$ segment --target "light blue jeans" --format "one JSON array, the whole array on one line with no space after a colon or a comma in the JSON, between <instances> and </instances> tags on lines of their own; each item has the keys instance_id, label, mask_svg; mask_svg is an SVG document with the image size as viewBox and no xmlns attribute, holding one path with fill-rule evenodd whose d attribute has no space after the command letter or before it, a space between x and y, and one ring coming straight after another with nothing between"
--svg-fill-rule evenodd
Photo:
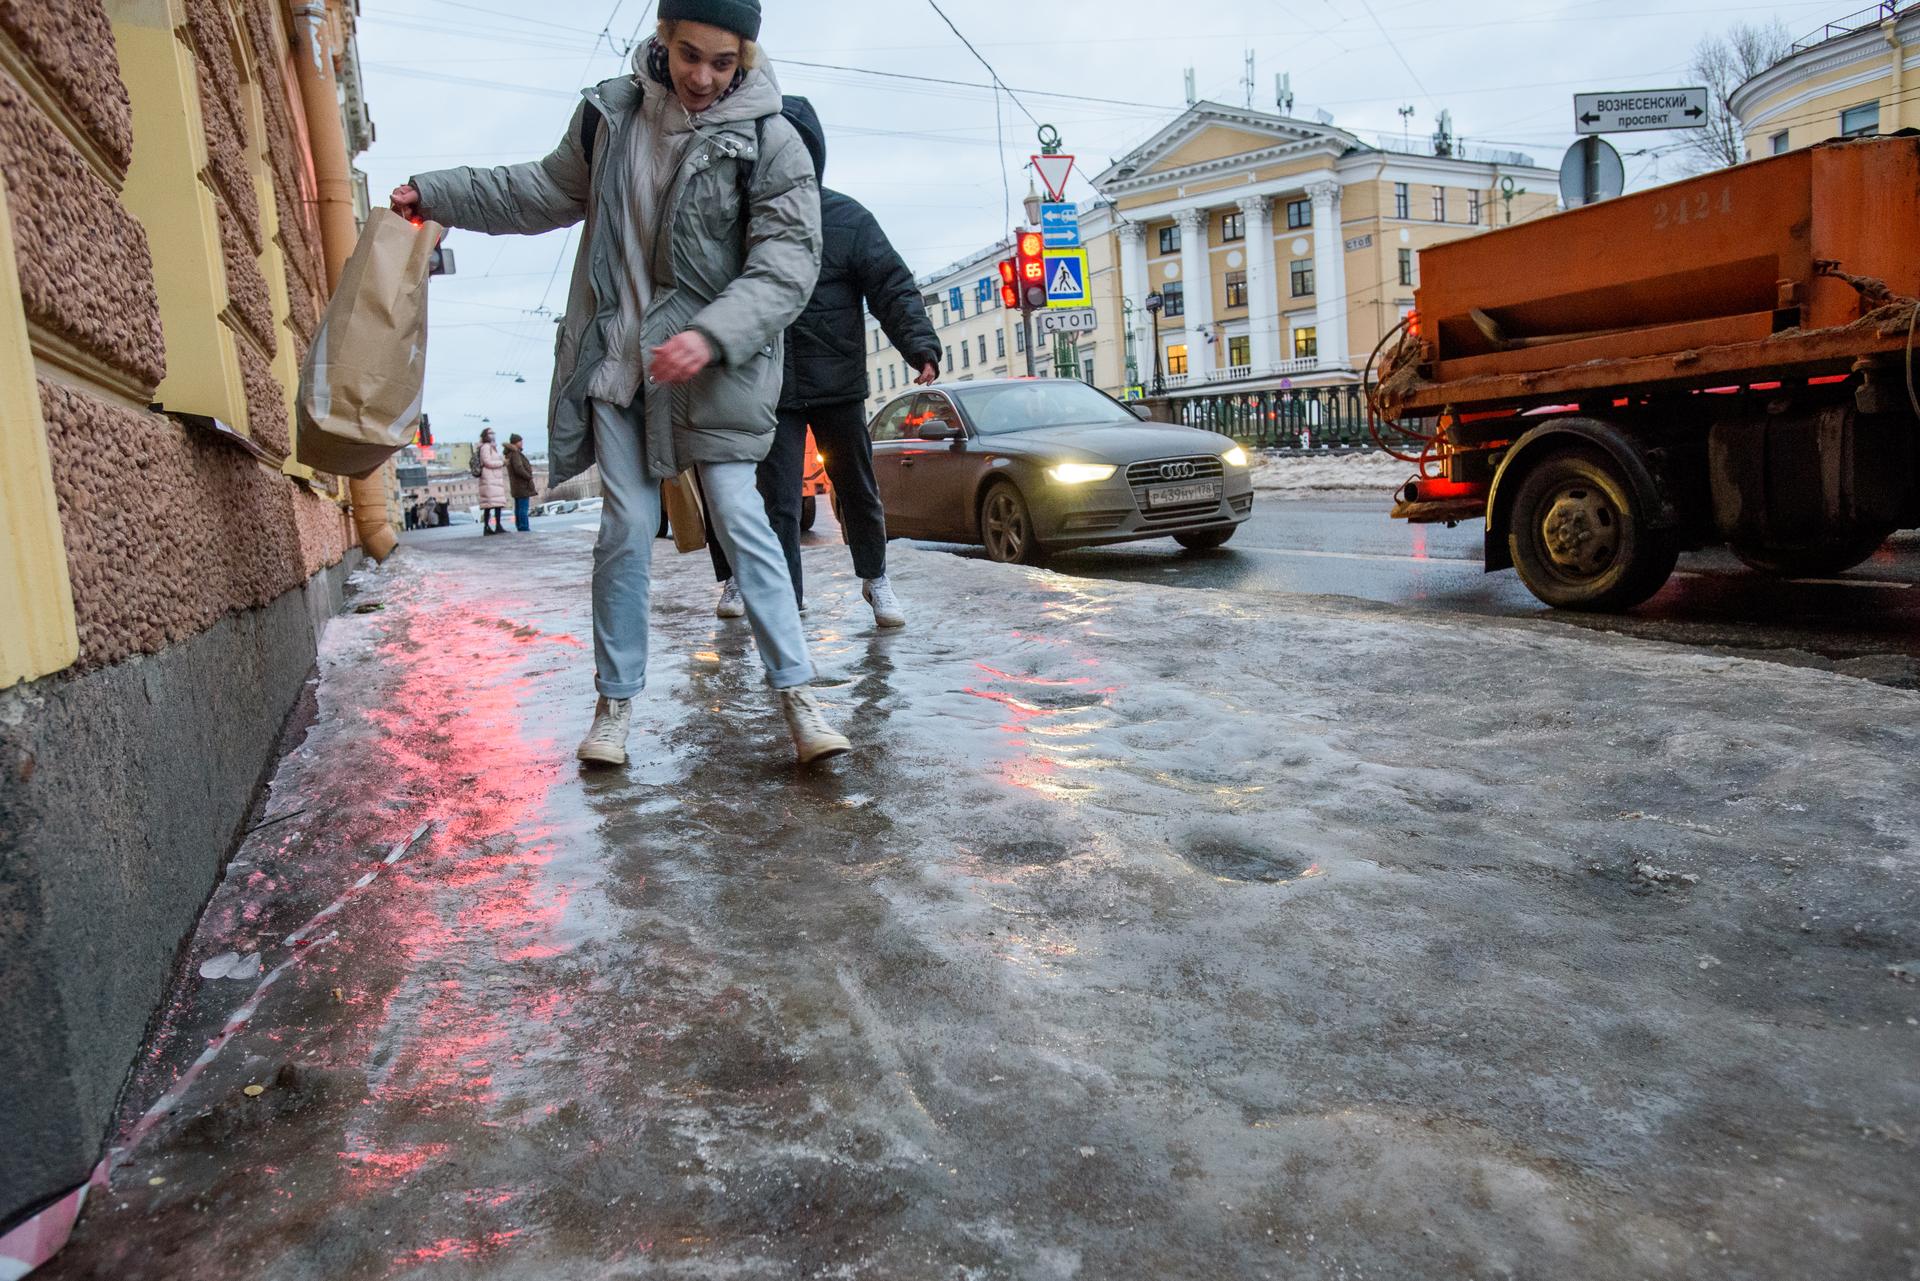
<instances>
[{"instance_id":1,"label":"light blue jeans","mask_svg":"<svg viewBox=\"0 0 1920 1281\"><path fill-rule=\"evenodd\" d=\"M651 587L651 560L661 514L661 484L647 476L639 412L593 400L594 443L605 495L594 559L593 612L597 691L607 698L632 698L645 688ZM700 464L699 475L714 532L733 566L755 638L773 688L784 689L805 685L814 676L784 552L770 525L756 483L756 463Z\"/></svg>"}]
</instances>

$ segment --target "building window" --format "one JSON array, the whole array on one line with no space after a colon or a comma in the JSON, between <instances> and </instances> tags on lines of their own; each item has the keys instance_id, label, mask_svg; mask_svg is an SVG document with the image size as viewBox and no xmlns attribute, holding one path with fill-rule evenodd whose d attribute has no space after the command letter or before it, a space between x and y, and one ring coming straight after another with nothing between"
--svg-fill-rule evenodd
<instances>
[{"instance_id":1,"label":"building window","mask_svg":"<svg viewBox=\"0 0 1920 1281\"><path fill-rule=\"evenodd\" d=\"M961 363L961 368L971 368L972 360L971 361L972 349L972 345L963 339L960 347Z\"/></svg>"},{"instance_id":2,"label":"building window","mask_svg":"<svg viewBox=\"0 0 1920 1281\"><path fill-rule=\"evenodd\" d=\"M1229 363L1231 367L1249 367L1251 363L1251 336L1231 336L1228 341Z\"/></svg>"},{"instance_id":3,"label":"building window","mask_svg":"<svg viewBox=\"0 0 1920 1281\"><path fill-rule=\"evenodd\" d=\"M1015 331L1016 341L1016 353L1024 354L1027 350L1028 338L1026 322L1023 317L1022 325Z\"/></svg>"},{"instance_id":4,"label":"building window","mask_svg":"<svg viewBox=\"0 0 1920 1281\"><path fill-rule=\"evenodd\" d=\"M1772 135L1770 142L1770 154L1777 155L1786 153L1789 149L1789 132L1784 130Z\"/></svg>"},{"instance_id":5,"label":"building window","mask_svg":"<svg viewBox=\"0 0 1920 1281\"><path fill-rule=\"evenodd\" d=\"M1395 215L1398 219L1410 220L1410 191L1408 183L1396 183L1394 188L1395 196Z\"/></svg>"},{"instance_id":6,"label":"building window","mask_svg":"<svg viewBox=\"0 0 1920 1281\"><path fill-rule=\"evenodd\" d=\"M1312 295L1315 291L1314 265L1310 259L1291 262L1290 275L1292 296L1297 298Z\"/></svg>"},{"instance_id":7,"label":"building window","mask_svg":"<svg viewBox=\"0 0 1920 1281\"><path fill-rule=\"evenodd\" d=\"M952 346L950 344L945 347L946 368L950 370L954 368L954 359Z\"/></svg>"},{"instance_id":8,"label":"building window","mask_svg":"<svg viewBox=\"0 0 1920 1281\"><path fill-rule=\"evenodd\" d=\"M1851 138L1878 136L1880 129L1880 103L1876 101L1847 109L1841 113L1840 130L1842 137Z\"/></svg>"},{"instance_id":9,"label":"building window","mask_svg":"<svg viewBox=\"0 0 1920 1281\"><path fill-rule=\"evenodd\" d=\"M1082 361L1081 370L1082 379L1089 385L1096 385L1093 359L1089 356Z\"/></svg>"},{"instance_id":10,"label":"building window","mask_svg":"<svg viewBox=\"0 0 1920 1281\"><path fill-rule=\"evenodd\" d=\"M1446 190L1442 187L1435 187L1433 193L1433 221L1444 223L1447 219L1447 211Z\"/></svg>"},{"instance_id":11,"label":"building window","mask_svg":"<svg viewBox=\"0 0 1920 1281\"><path fill-rule=\"evenodd\" d=\"M887 385L889 389L897 388L898 382L898 371L896 367L889 365L887 371L888 378Z\"/></svg>"},{"instance_id":12,"label":"building window","mask_svg":"<svg viewBox=\"0 0 1920 1281\"><path fill-rule=\"evenodd\" d=\"M1000 359L1006 359L1006 337L1004 329L996 331L995 335L996 357Z\"/></svg>"},{"instance_id":13,"label":"building window","mask_svg":"<svg viewBox=\"0 0 1920 1281\"><path fill-rule=\"evenodd\" d=\"M1184 375L1188 373L1188 348L1183 344L1169 347L1167 351L1167 371L1169 375Z\"/></svg>"},{"instance_id":14,"label":"building window","mask_svg":"<svg viewBox=\"0 0 1920 1281\"><path fill-rule=\"evenodd\" d=\"M1295 230L1309 228L1313 225L1312 206L1311 200L1297 200L1288 202L1286 209L1287 228Z\"/></svg>"},{"instance_id":15,"label":"building window","mask_svg":"<svg viewBox=\"0 0 1920 1281\"><path fill-rule=\"evenodd\" d=\"M987 348L987 337L983 334L978 336L978 350L979 360L982 365L986 364L988 359Z\"/></svg>"},{"instance_id":16,"label":"building window","mask_svg":"<svg viewBox=\"0 0 1920 1281\"><path fill-rule=\"evenodd\" d=\"M1317 329L1313 327L1294 328L1294 349L1296 360L1316 359L1318 355Z\"/></svg>"},{"instance_id":17,"label":"building window","mask_svg":"<svg viewBox=\"0 0 1920 1281\"><path fill-rule=\"evenodd\" d=\"M1468 221L1470 225L1479 226L1481 221L1482 203L1481 193L1475 191L1469 193L1469 200Z\"/></svg>"},{"instance_id":18,"label":"building window","mask_svg":"<svg viewBox=\"0 0 1920 1281\"><path fill-rule=\"evenodd\" d=\"M1245 240L1244 214L1237 212L1229 212L1223 215L1222 230L1222 242Z\"/></svg>"},{"instance_id":19,"label":"building window","mask_svg":"<svg viewBox=\"0 0 1920 1281\"><path fill-rule=\"evenodd\" d=\"M1226 306L1230 308L1243 308L1248 305L1247 292L1247 271L1231 271L1226 274L1225 281Z\"/></svg>"},{"instance_id":20,"label":"building window","mask_svg":"<svg viewBox=\"0 0 1920 1281\"><path fill-rule=\"evenodd\" d=\"M1160 291L1163 299L1163 316L1170 319L1183 317L1185 313L1184 306L1184 281L1171 281L1163 285Z\"/></svg>"},{"instance_id":21,"label":"building window","mask_svg":"<svg viewBox=\"0 0 1920 1281\"><path fill-rule=\"evenodd\" d=\"M1398 250L1399 282L1402 286L1412 286L1414 282L1414 250L1406 248Z\"/></svg>"},{"instance_id":22,"label":"building window","mask_svg":"<svg viewBox=\"0 0 1920 1281\"><path fill-rule=\"evenodd\" d=\"M1160 228L1159 233L1160 254L1169 254L1179 251L1181 247L1181 232L1178 224Z\"/></svg>"}]
</instances>

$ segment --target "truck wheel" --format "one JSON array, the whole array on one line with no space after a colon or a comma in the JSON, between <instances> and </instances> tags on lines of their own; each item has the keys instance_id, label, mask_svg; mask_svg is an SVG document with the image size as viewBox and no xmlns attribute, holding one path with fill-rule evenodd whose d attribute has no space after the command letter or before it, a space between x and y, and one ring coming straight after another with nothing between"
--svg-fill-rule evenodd
<instances>
[{"instance_id":1,"label":"truck wheel","mask_svg":"<svg viewBox=\"0 0 1920 1281\"><path fill-rule=\"evenodd\" d=\"M817 515L817 500L815 496L809 495L803 497L800 518L800 526L803 531L810 532L814 527Z\"/></svg>"},{"instance_id":2,"label":"truck wheel","mask_svg":"<svg viewBox=\"0 0 1920 1281\"><path fill-rule=\"evenodd\" d=\"M1784 577L1822 577L1849 571L1873 556L1892 533L1891 529L1875 529L1863 531L1843 531L1811 547L1791 549L1774 549L1739 543L1732 544L1731 549L1740 560L1755 570Z\"/></svg>"},{"instance_id":3,"label":"truck wheel","mask_svg":"<svg viewBox=\"0 0 1920 1281\"><path fill-rule=\"evenodd\" d=\"M1677 562L1678 544L1673 532L1648 529L1628 481L1613 460L1595 449L1568 449L1545 458L1525 477L1515 499L1508 542L1515 568L1531 592L1552 607L1616 613L1646 601L1668 580Z\"/></svg>"}]
</instances>

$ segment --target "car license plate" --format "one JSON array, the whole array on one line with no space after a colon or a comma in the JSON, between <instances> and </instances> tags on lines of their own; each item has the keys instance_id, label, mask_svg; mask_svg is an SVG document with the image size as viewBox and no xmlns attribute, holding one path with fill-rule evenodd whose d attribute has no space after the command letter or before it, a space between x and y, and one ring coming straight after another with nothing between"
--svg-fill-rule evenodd
<instances>
[{"instance_id":1,"label":"car license plate","mask_svg":"<svg viewBox=\"0 0 1920 1281\"><path fill-rule=\"evenodd\" d=\"M1153 487L1147 490L1147 507L1159 508L1208 502L1219 503L1223 492L1222 485L1217 481L1191 484Z\"/></svg>"}]
</instances>

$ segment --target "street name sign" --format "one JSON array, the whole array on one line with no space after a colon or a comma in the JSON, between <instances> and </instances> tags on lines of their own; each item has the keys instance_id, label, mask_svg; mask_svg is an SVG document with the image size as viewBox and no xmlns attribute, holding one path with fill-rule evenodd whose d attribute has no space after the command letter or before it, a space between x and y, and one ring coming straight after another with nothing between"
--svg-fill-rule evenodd
<instances>
[{"instance_id":1,"label":"street name sign","mask_svg":"<svg viewBox=\"0 0 1920 1281\"><path fill-rule=\"evenodd\" d=\"M1050 154L1032 155L1031 160L1034 168L1046 188L1050 201L1057 203L1066 201L1066 186L1072 170L1075 158L1072 154Z\"/></svg>"},{"instance_id":2,"label":"street name sign","mask_svg":"<svg viewBox=\"0 0 1920 1281\"><path fill-rule=\"evenodd\" d=\"M1046 203L1041 206L1041 227L1045 247L1049 249L1076 249L1082 247L1077 206L1069 203Z\"/></svg>"},{"instance_id":3,"label":"street name sign","mask_svg":"<svg viewBox=\"0 0 1920 1281\"><path fill-rule=\"evenodd\" d=\"M1575 96L1576 133L1584 135L1700 128L1708 125L1709 95L1705 87L1579 94Z\"/></svg>"},{"instance_id":4,"label":"street name sign","mask_svg":"<svg viewBox=\"0 0 1920 1281\"><path fill-rule=\"evenodd\" d=\"M1049 308L1058 309L1087 307L1091 302L1088 280L1087 252L1083 249L1050 250L1045 251L1045 276Z\"/></svg>"},{"instance_id":5,"label":"street name sign","mask_svg":"<svg viewBox=\"0 0 1920 1281\"><path fill-rule=\"evenodd\" d=\"M1098 329L1096 310L1090 307L1053 309L1038 314L1038 327L1042 334L1057 333L1091 333Z\"/></svg>"}]
</instances>

